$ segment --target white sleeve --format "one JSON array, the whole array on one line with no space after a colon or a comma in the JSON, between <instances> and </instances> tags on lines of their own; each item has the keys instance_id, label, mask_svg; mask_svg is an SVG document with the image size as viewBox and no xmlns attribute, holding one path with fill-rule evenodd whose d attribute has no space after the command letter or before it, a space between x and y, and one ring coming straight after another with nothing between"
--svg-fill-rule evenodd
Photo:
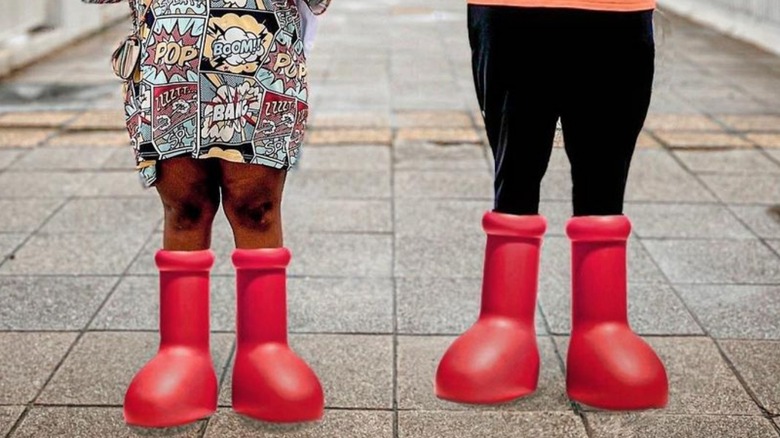
<instances>
[{"instance_id":1,"label":"white sleeve","mask_svg":"<svg viewBox=\"0 0 780 438\"><path fill-rule=\"evenodd\" d=\"M313 13L306 0L297 0L297 4L301 20L301 26L303 34L302 36L304 43L304 50L307 55L310 53L314 46L314 42L317 31L319 18Z\"/></svg>"}]
</instances>

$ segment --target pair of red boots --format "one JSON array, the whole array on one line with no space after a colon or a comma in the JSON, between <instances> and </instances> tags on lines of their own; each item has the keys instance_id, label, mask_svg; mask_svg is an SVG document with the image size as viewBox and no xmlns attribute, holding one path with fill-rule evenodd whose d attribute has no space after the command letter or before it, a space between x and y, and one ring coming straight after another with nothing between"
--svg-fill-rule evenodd
<instances>
[{"instance_id":1,"label":"pair of red boots","mask_svg":"<svg viewBox=\"0 0 780 438\"><path fill-rule=\"evenodd\" d=\"M158 251L155 260L160 271L160 346L157 355L135 376L126 393L124 407L125 420L132 425L147 427L164 427L181 425L207 417L217 411L218 383L209 347L209 273L214 261L213 253L207 250L191 252ZM322 386L312 369L288 347L287 339L286 304L286 268L292 256L286 248L253 250L236 250L232 256L237 274L237 346L233 373L232 398L234 411L256 419L273 422L300 422L317 420L323 416L324 400Z\"/></svg>"},{"instance_id":2,"label":"pair of red boots","mask_svg":"<svg viewBox=\"0 0 780 438\"><path fill-rule=\"evenodd\" d=\"M628 323L627 308L626 243L632 226L625 216L574 217L568 222L566 231L572 243L572 328L566 366L567 394L575 401L601 409L628 410L665 407L668 399L668 380L663 364L651 347L632 331ZM478 321L449 348L439 364L435 382L435 391L440 398L463 403L501 403L531 394L537 387L540 362L534 323L541 240L546 230L546 220L540 216L515 216L490 212L482 219L487 240L481 311Z\"/></svg>"}]
</instances>

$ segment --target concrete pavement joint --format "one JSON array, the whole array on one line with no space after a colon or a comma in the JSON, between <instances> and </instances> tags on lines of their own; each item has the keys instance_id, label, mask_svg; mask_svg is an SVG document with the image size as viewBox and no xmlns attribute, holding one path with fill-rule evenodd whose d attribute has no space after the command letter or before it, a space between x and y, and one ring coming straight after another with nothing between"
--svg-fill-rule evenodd
<instances>
[{"instance_id":1,"label":"concrete pavement joint","mask_svg":"<svg viewBox=\"0 0 780 438\"><path fill-rule=\"evenodd\" d=\"M75 347L87 332L89 327L114 293L121 282L122 276L121 275L113 285L98 307L81 330L60 359L34 397L31 402L26 405L25 409L6 435L6 438L10 438L21 425L40 396L69 356ZM143 245L132 261L128 263L122 275L127 273L132 265L142 252ZM31 234L30 238L47 223L55 213L53 213L36 231ZM151 232L144 243L144 246L153 235ZM3 264L0 264L1 269Z\"/></svg>"},{"instance_id":2,"label":"concrete pavement joint","mask_svg":"<svg viewBox=\"0 0 780 438\"><path fill-rule=\"evenodd\" d=\"M680 301L682 305L690 315L705 335L705 337L711 340L717 349L719 354L726 364L731 372L736 377L742 388L748 395L762 413L765 418L769 419L770 417L768 412L763 406L756 396L749 387L747 383L725 353L716 338L709 332L696 313L692 311L687 302L679 292L673 283L671 282L666 273L660 270L660 266L654 256L648 252L650 259L659 270L670 286L673 292ZM772 422L775 430L780 434L780 427Z\"/></svg>"}]
</instances>

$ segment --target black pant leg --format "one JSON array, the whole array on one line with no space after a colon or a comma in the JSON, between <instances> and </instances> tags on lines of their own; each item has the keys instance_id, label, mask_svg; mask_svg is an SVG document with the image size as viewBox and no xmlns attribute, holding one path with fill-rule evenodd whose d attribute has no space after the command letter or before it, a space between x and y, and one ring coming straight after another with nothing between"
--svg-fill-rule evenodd
<instances>
[{"instance_id":1,"label":"black pant leg","mask_svg":"<svg viewBox=\"0 0 780 438\"><path fill-rule=\"evenodd\" d=\"M555 79L557 72L553 40L548 37L550 12L538 9L484 6L469 6L469 28L475 84L486 127L488 137L495 161L495 211L508 214L523 215L538 214L540 185L549 161L558 117Z\"/></svg>"},{"instance_id":2,"label":"black pant leg","mask_svg":"<svg viewBox=\"0 0 780 438\"><path fill-rule=\"evenodd\" d=\"M638 136L643 126L651 99L655 53L652 30L652 12L614 13L580 11L569 16L567 37L572 43L565 45L564 58L569 64L563 84L563 108L561 117L567 154L572 166L574 216L622 214L627 177Z\"/></svg>"}]
</instances>

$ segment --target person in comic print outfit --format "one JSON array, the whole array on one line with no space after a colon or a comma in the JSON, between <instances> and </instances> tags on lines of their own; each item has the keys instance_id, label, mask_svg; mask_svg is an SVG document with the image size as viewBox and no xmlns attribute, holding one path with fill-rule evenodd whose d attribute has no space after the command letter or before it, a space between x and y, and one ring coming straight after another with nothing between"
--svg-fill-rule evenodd
<instances>
[{"instance_id":1,"label":"person in comic print outfit","mask_svg":"<svg viewBox=\"0 0 780 438\"><path fill-rule=\"evenodd\" d=\"M231 257L237 272L237 343L232 384L232 402L235 411L260 420L275 422L314 421L323 416L324 392L315 373L287 344L285 272L292 255L283 245L280 205L287 170L297 161L308 117L308 95L306 63L299 4L320 15L328 7L328 0L129 0L135 22L133 37L141 44L135 72L124 84L127 125L143 185L157 189L164 207L163 247L154 257L160 272L160 347L157 355L138 372L127 389L124 406L125 421L133 426L166 427L189 423L214 414L217 404L217 381L209 347L209 272L215 260L210 248L212 222L221 203L233 231L236 249ZM82 0L89 3L116 3L124 0Z\"/></svg>"}]
</instances>

